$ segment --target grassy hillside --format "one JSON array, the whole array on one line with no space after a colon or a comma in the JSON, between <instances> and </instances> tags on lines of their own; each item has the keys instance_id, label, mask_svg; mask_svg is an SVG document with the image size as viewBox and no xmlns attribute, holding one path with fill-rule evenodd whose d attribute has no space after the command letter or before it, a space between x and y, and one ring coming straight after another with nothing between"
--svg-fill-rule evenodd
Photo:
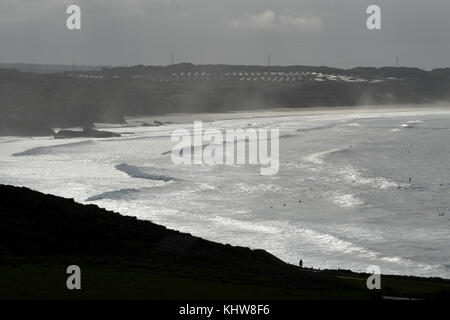
<instances>
[{"instance_id":1,"label":"grassy hillside","mask_svg":"<svg viewBox=\"0 0 450 320\"><path fill-rule=\"evenodd\" d=\"M215 243L165 228L147 221L142 221L98 208L97 206L76 204L73 200L46 195L23 188L0 185L0 299L91 299L305 299L380 299L382 295L414 297L428 299L447 298L450 291L450 281L407 277L383 276L382 281L383 290L374 292L366 289L365 275L344 271L302 269L285 263L265 251ZM67 266L76 264L82 268L82 291L68 291L65 287Z\"/></svg>"}]
</instances>

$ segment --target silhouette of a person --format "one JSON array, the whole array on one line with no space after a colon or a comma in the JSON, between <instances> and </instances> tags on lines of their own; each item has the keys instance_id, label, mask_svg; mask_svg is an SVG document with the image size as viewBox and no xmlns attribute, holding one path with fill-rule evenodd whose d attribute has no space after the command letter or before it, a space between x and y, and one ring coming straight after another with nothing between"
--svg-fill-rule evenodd
<instances>
[{"instance_id":1,"label":"silhouette of a person","mask_svg":"<svg viewBox=\"0 0 450 320\"><path fill-rule=\"evenodd\" d=\"M299 262L299 267L302 268L303 266L303 261L301 258Z\"/></svg>"}]
</instances>

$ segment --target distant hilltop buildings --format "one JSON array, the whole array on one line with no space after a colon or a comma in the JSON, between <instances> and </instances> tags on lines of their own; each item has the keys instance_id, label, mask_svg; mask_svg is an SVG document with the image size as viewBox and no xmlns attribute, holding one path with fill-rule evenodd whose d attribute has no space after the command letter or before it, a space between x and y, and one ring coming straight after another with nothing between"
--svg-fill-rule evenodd
<instances>
[{"instance_id":1,"label":"distant hilltop buildings","mask_svg":"<svg viewBox=\"0 0 450 320\"><path fill-rule=\"evenodd\" d=\"M83 79L137 79L158 82L224 81L229 82L254 82L277 83L295 83L309 81L320 82L331 81L335 82L362 83L377 83L389 80L399 80L399 78L393 76L371 75L364 76L352 73L346 70L323 67L305 67L301 66L285 67L232 66L218 65L213 65L197 66L190 64L180 64L164 67L148 67L140 66L125 68L123 67L98 70L89 72L67 72L67 76L72 77L77 77Z\"/></svg>"},{"instance_id":2,"label":"distant hilltop buildings","mask_svg":"<svg viewBox=\"0 0 450 320\"><path fill-rule=\"evenodd\" d=\"M78 66L69 66L62 72L22 72L8 68L0 68L0 121L1 135L37 135L48 134L52 128L90 127L95 123L123 123L128 115L159 115L168 113L205 112L223 112L272 108L289 108L402 104L417 104L450 101L450 69L439 69L427 71L416 68L393 67L340 69L327 67L287 66L196 65L184 63L167 66L141 66L106 68L97 67L90 70L83 70Z\"/></svg>"}]
</instances>

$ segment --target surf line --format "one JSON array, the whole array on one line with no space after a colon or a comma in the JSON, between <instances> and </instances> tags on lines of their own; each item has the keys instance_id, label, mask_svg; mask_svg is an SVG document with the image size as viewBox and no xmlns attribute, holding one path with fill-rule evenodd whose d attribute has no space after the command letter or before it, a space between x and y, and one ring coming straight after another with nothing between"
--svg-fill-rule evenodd
<instances>
[{"instance_id":1,"label":"surf line","mask_svg":"<svg viewBox=\"0 0 450 320\"><path fill-rule=\"evenodd\" d=\"M261 165L260 171L261 175L276 175L279 170L279 129L256 129L252 128L242 129L227 129L223 132L215 128L209 128L203 131L203 125L202 121L195 121L193 125L193 131L185 129L177 129L172 133L171 140L176 143L171 152L171 158L174 164L179 165L203 164L210 165ZM269 153L269 141L270 143L270 156Z\"/></svg>"}]
</instances>

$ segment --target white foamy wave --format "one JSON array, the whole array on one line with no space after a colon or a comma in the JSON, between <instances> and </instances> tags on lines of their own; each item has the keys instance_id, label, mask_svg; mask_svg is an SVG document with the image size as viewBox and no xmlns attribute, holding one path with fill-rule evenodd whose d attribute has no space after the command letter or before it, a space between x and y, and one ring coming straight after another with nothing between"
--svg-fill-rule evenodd
<instances>
[{"instance_id":1,"label":"white foamy wave","mask_svg":"<svg viewBox=\"0 0 450 320\"><path fill-rule=\"evenodd\" d=\"M349 123L345 124L345 126L356 127L361 127L361 124L356 122L351 122L353 123Z\"/></svg>"},{"instance_id":2,"label":"white foamy wave","mask_svg":"<svg viewBox=\"0 0 450 320\"><path fill-rule=\"evenodd\" d=\"M269 184L257 184L253 185L242 183L237 183L233 185L233 189L232 191L233 193L246 194L251 194L265 192L279 192L281 191L281 187L277 185Z\"/></svg>"},{"instance_id":3,"label":"white foamy wave","mask_svg":"<svg viewBox=\"0 0 450 320\"><path fill-rule=\"evenodd\" d=\"M404 124L401 125L402 128L413 128L417 126L417 125L422 123L423 122L419 120L415 120L413 121L409 121Z\"/></svg>"},{"instance_id":4,"label":"white foamy wave","mask_svg":"<svg viewBox=\"0 0 450 320\"><path fill-rule=\"evenodd\" d=\"M280 236L289 242L294 240L304 246L312 245L324 252L354 257L357 256L361 261L365 261L360 270L364 270L370 263L391 264L414 270L419 270L418 275L426 275L432 270L439 273L445 267L437 264L428 264L415 261L397 256L391 256L378 252L328 233L310 228L301 227L278 221L251 222L221 217L216 217L208 219L214 223L221 225L221 230L226 229L230 229L234 231L240 231ZM290 259L284 260L290 262L297 262Z\"/></svg>"},{"instance_id":5,"label":"white foamy wave","mask_svg":"<svg viewBox=\"0 0 450 320\"><path fill-rule=\"evenodd\" d=\"M310 229L301 228L298 232L302 235L302 237L306 243L315 243L319 245L322 249L322 250L342 253L345 254L356 254L361 257L370 258L374 258L378 255L376 252L355 244L351 242L337 237L331 234L320 232L316 230Z\"/></svg>"},{"instance_id":6,"label":"white foamy wave","mask_svg":"<svg viewBox=\"0 0 450 320\"><path fill-rule=\"evenodd\" d=\"M364 202L352 194L338 194L333 196L333 202L338 205L344 208L355 208L359 206L364 204Z\"/></svg>"},{"instance_id":7,"label":"white foamy wave","mask_svg":"<svg viewBox=\"0 0 450 320\"><path fill-rule=\"evenodd\" d=\"M202 191L214 190L217 189L213 186L209 184L205 183L201 183L199 186L199 190Z\"/></svg>"},{"instance_id":8,"label":"white foamy wave","mask_svg":"<svg viewBox=\"0 0 450 320\"><path fill-rule=\"evenodd\" d=\"M176 180L175 178L162 174L156 174L148 171L152 171L156 169L150 168L133 166L128 164L123 163L119 165L118 165L114 168L125 173L129 175L130 177L137 178L153 180L157 180L166 182Z\"/></svg>"},{"instance_id":9,"label":"white foamy wave","mask_svg":"<svg viewBox=\"0 0 450 320\"><path fill-rule=\"evenodd\" d=\"M396 182L383 177L371 177L366 175L361 171L352 166L348 165L341 169L335 169L334 166L329 169L335 174L342 177L345 182L351 184L365 185L370 186L377 189L393 189L398 188L403 186ZM313 154L303 158L303 161L318 165L324 165L326 157L332 154L343 153L347 153L351 151L351 147L345 148L334 149L326 151Z\"/></svg>"},{"instance_id":10,"label":"white foamy wave","mask_svg":"<svg viewBox=\"0 0 450 320\"><path fill-rule=\"evenodd\" d=\"M351 254L355 254L356 253L364 257L373 258L377 256L377 253L361 246L356 245L349 241L344 240L330 234L321 232L317 230L302 227L294 226L284 222L276 221L255 222L245 221L217 216L207 219L213 222L222 225L222 227L245 231L270 234L274 234L291 239L292 238L299 238L298 241L304 245L313 244L320 247L323 250Z\"/></svg>"},{"instance_id":11,"label":"white foamy wave","mask_svg":"<svg viewBox=\"0 0 450 320\"><path fill-rule=\"evenodd\" d=\"M352 166L345 166L340 172L346 182L350 184L367 185L379 189L395 189L401 186L395 182L382 177L369 177L364 175L363 173Z\"/></svg>"},{"instance_id":12,"label":"white foamy wave","mask_svg":"<svg viewBox=\"0 0 450 320\"><path fill-rule=\"evenodd\" d=\"M334 123L323 125L310 127L308 128L303 128L297 129L297 132L310 132L318 130L332 129L333 128L343 124L344 123L340 122L338 123Z\"/></svg>"},{"instance_id":13,"label":"white foamy wave","mask_svg":"<svg viewBox=\"0 0 450 320\"><path fill-rule=\"evenodd\" d=\"M104 192L90 197L84 200L90 202L90 201L109 200L124 200L128 201L132 200L133 201L139 198L144 197L148 199L148 195L151 191L152 194L159 192L162 192L175 185L173 184L167 184L163 182L159 181L159 184L156 184L150 187L128 188L121 189L109 191Z\"/></svg>"},{"instance_id":14,"label":"white foamy wave","mask_svg":"<svg viewBox=\"0 0 450 320\"><path fill-rule=\"evenodd\" d=\"M211 218L211 221L233 229L234 230L240 230L245 231L262 233L269 234L278 234L280 231L280 229L274 226L270 226L262 224L255 222L245 221L241 221L234 219L224 217L220 216L215 216L217 217Z\"/></svg>"},{"instance_id":15,"label":"white foamy wave","mask_svg":"<svg viewBox=\"0 0 450 320\"><path fill-rule=\"evenodd\" d=\"M315 164L324 164L324 158L328 155L335 152L343 150L346 150L341 148L339 149L334 149L326 151L315 153L308 156L302 158L303 161L308 162Z\"/></svg>"}]
</instances>

